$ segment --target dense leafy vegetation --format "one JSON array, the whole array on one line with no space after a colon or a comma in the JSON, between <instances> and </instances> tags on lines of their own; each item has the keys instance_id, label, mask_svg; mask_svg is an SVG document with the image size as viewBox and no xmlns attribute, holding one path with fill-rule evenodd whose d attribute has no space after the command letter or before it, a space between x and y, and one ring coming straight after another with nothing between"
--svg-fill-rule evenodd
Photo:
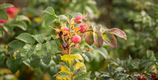
<instances>
[{"instance_id":1,"label":"dense leafy vegetation","mask_svg":"<svg viewBox=\"0 0 158 80\"><path fill-rule=\"evenodd\" d=\"M158 52L157 45L158 41L157 28L157 0L119 0L121 1L113 0L69 0L46 0L18 1L12 2L0 4L0 80L68 80L158 80ZM27 4L26 7L18 3Z\"/></svg>"}]
</instances>

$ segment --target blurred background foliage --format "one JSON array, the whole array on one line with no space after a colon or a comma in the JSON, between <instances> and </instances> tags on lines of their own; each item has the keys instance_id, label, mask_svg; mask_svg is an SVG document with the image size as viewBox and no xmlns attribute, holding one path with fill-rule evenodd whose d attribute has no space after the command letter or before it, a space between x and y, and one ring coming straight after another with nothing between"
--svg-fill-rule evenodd
<instances>
[{"instance_id":1,"label":"blurred background foliage","mask_svg":"<svg viewBox=\"0 0 158 80\"><path fill-rule=\"evenodd\" d=\"M47 8L46 7L50 6L54 8L55 12L59 15L63 14L67 14L76 12L80 12L87 15L89 18L90 16L91 21L97 24L100 24L106 27L111 28L116 27L121 29L125 31L128 37L126 41L118 39L118 47L116 48L110 48L104 45L104 49L98 49L94 52L87 56L91 56L92 57L88 58L85 57L86 61L85 63L92 75L91 77L93 80L96 76L96 80L107 80L111 79L118 80L136 80L138 76L145 75L146 78L150 80L151 78L151 74L154 73L158 74L158 25L157 27L158 19L158 1L156 0L30 0L32 1L26 0L0 0L0 3L6 2L14 4L15 6L20 8L21 10L20 14L22 14L28 17L32 22L32 24L28 24L30 27L25 31L34 34L40 32L49 30L49 28L44 28L46 27L41 26L42 20L41 15L43 14L43 10ZM100 52L100 50L102 55L100 55L96 54L96 52ZM39 71L40 73L40 70L36 70Z\"/></svg>"}]
</instances>

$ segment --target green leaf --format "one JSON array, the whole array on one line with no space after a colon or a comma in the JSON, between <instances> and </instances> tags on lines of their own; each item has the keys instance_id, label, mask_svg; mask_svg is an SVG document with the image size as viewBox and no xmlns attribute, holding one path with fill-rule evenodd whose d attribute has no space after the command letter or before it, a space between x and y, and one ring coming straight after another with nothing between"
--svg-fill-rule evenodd
<instances>
[{"instance_id":1,"label":"green leaf","mask_svg":"<svg viewBox=\"0 0 158 80\"><path fill-rule=\"evenodd\" d=\"M0 37L4 36L3 35L3 30L2 32L0 28Z\"/></svg>"},{"instance_id":2,"label":"green leaf","mask_svg":"<svg viewBox=\"0 0 158 80\"><path fill-rule=\"evenodd\" d=\"M54 9L52 7L48 7L48 9L47 7L45 11L44 9L44 13L47 14L51 15L56 16Z\"/></svg>"},{"instance_id":3,"label":"green leaf","mask_svg":"<svg viewBox=\"0 0 158 80\"><path fill-rule=\"evenodd\" d=\"M7 14L4 10L0 10L0 19L6 19L7 21L8 17Z\"/></svg>"},{"instance_id":4,"label":"green leaf","mask_svg":"<svg viewBox=\"0 0 158 80\"><path fill-rule=\"evenodd\" d=\"M47 15L42 16L44 17L44 20L42 24L43 27L48 27L53 24L56 18L53 16Z\"/></svg>"},{"instance_id":5,"label":"green leaf","mask_svg":"<svg viewBox=\"0 0 158 80\"><path fill-rule=\"evenodd\" d=\"M50 63L51 59L51 55L50 54L46 54L48 55L43 56L42 61L46 64L48 65Z\"/></svg>"},{"instance_id":6,"label":"green leaf","mask_svg":"<svg viewBox=\"0 0 158 80\"><path fill-rule=\"evenodd\" d=\"M42 34L35 34L37 35L33 35L33 37L37 42L42 43L44 42L44 37L46 37Z\"/></svg>"},{"instance_id":7,"label":"green leaf","mask_svg":"<svg viewBox=\"0 0 158 80\"><path fill-rule=\"evenodd\" d=\"M0 66L4 65L5 63L5 58L6 58L4 54L2 53L0 53Z\"/></svg>"},{"instance_id":8,"label":"green leaf","mask_svg":"<svg viewBox=\"0 0 158 80\"><path fill-rule=\"evenodd\" d=\"M104 48L100 48L96 50L98 51L97 52L101 55L106 59L108 58L108 53L106 49Z\"/></svg>"},{"instance_id":9,"label":"green leaf","mask_svg":"<svg viewBox=\"0 0 158 80\"><path fill-rule=\"evenodd\" d=\"M8 68L14 73L15 72L21 68L22 67L22 63L21 60L22 62L21 58L15 59L11 58L9 59L8 59L6 63Z\"/></svg>"},{"instance_id":10,"label":"green leaf","mask_svg":"<svg viewBox=\"0 0 158 80\"><path fill-rule=\"evenodd\" d=\"M40 57L37 55L32 55L30 60L31 66L35 67L39 67L40 63Z\"/></svg>"},{"instance_id":11,"label":"green leaf","mask_svg":"<svg viewBox=\"0 0 158 80\"><path fill-rule=\"evenodd\" d=\"M11 4L5 3L0 5L0 9L4 9L9 7L13 7L13 5Z\"/></svg>"},{"instance_id":12,"label":"green leaf","mask_svg":"<svg viewBox=\"0 0 158 80\"><path fill-rule=\"evenodd\" d=\"M44 12L43 19L44 20L42 24L43 27L47 27L52 26L52 25L55 21L59 21L56 19L58 19L57 15L55 13L53 8L52 7L48 7Z\"/></svg>"},{"instance_id":13,"label":"green leaf","mask_svg":"<svg viewBox=\"0 0 158 80\"><path fill-rule=\"evenodd\" d=\"M34 44L35 42L35 41L31 34L27 33L23 33L21 34L15 38L29 44Z\"/></svg>"},{"instance_id":14,"label":"green leaf","mask_svg":"<svg viewBox=\"0 0 158 80\"><path fill-rule=\"evenodd\" d=\"M85 73L81 72L76 75L75 76L74 80L90 80L89 75L90 77L90 71L89 73Z\"/></svg>"},{"instance_id":15,"label":"green leaf","mask_svg":"<svg viewBox=\"0 0 158 80\"><path fill-rule=\"evenodd\" d=\"M42 49L42 45L43 44L39 43L35 46L35 50L38 51Z\"/></svg>"},{"instance_id":16,"label":"green leaf","mask_svg":"<svg viewBox=\"0 0 158 80\"><path fill-rule=\"evenodd\" d=\"M50 52L56 53L59 52L57 42L54 40L50 41L47 41L45 45L46 45L47 51Z\"/></svg>"},{"instance_id":17,"label":"green leaf","mask_svg":"<svg viewBox=\"0 0 158 80\"><path fill-rule=\"evenodd\" d=\"M25 31L27 30L27 24L24 22L17 22L11 25L12 26L17 27Z\"/></svg>"},{"instance_id":18,"label":"green leaf","mask_svg":"<svg viewBox=\"0 0 158 80\"><path fill-rule=\"evenodd\" d=\"M67 16L64 15L60 15L59 17L61 21L66 22L67 22L68 19Z\"/></svg>"},{"instance_id":19,"label":"green leaf","mask_svg":"<svg viewBox=\"0 0 158 80\"><path fill-rule=\"evenodd\" d=\"M9 47L13 49L17 49L21 48L25 45L24 42L17 40L15 40L11 42L8 44Z\"/></svg>"},{"instance_id":20,"label":"green leaf","mask_svg":"<svg viewBox=\"0 0 158 80\"><path fill-rule=\"evenodd\" d=\"M3 29L7 32L11 32L11 29L6 26L3 26Z\"/></svg>"},{"instance_id":21,"label":"green leaf","mask_svg":"<svg viewBox=\"0 0 158 80\"><path fill-rule=\"evenodd\" d=\"M155 55L153 51L147 50L146 57L151 60L154 61L156 61L156 59Z\"/></svg>"},{"instance_id":22,"label":"green leaf","mask_svg":"<svg viewBox=\"0 0 158 80\"><path fill-rule=\"evenodd\" d=\"M81 54L82 56L85 60L85 61L90 62L90 60L86 54Z\"/></svg>"},{"instance_id":23,"label":"green leaf","mask_svg":"<svg viewBox=\"0 0 158 80\"><path fill-rule=\"evenodd\" d=\"M27 17L23 15L18 16L16 17L16 21L26 21L30 23L31 23L30 19Z\"/></svg>"}]
</instances>

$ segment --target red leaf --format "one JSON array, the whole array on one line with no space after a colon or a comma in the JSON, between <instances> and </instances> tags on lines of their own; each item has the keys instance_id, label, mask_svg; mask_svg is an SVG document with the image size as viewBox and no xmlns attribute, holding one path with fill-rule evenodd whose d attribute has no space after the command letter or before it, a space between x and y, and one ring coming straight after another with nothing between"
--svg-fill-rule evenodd
<instances>
[{"instance_id":1,"label":"red leaf","mask_svg":"<svg viewBox=\"0 0 158 80\"><path fill-rule=\"evenodd\" d=\"M111 42L112 48L116 48L117 46L117 40L115 36L113 35L112 34Z\"/></svg>"},{"instance_id":2,"label":"red leaf","mask_svg":"<svg viewBox=\"0 0 158 80\"><path fill-rule=\"evenodd\" d=\"M109 47L116 48L117 46L117 41L116 37L112 34L105 34L108 36L109 40L106 40L104 41L106 45L111 46Z\"/></svg>"},{"instance_id":3,"label":"red leaf","mask_svg":"<svg viewBox=\"0 0 158 80\"><path fill-rule=\"evenodd\" d=\"M115 34L114 35L124 39L127 40L127 37L125 32L117 28L111 28L113 29L109 29L109 31L111 34Z\"/></svg>"},{"instance_id":4,"label":"red leaf","mask_svg":"<svg viewBox=\"0 0 158 80\"><path fill-rule=\"evenodd\" d=\"M102 47L103 43L103 40L101 32L96 32L96 34L94 36L94 45L98 48Z\"/></svg>"}]
</instances>

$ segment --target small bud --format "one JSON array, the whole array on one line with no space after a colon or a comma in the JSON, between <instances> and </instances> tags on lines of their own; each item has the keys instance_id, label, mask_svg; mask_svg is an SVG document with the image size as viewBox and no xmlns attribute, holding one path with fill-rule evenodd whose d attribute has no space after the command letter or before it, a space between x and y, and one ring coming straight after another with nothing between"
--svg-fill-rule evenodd
<instances>
[{"instance_id":1,"label":"small bud","mask_svg":"<svg viewBox=\"0 0 158 80\"><path fill-rule=\"evenodd\" d=\"M0 24L3 24L7 22L8 21L4 19L0 19Z\"/></svg>"},{"instance_id":2,"label":"small bud","mask_svg":"<svg viewBox=\"0 0 158 80\"><path fill-rule=\"evenodd\" d=\"M82 22L83 18L83 16L79 15L78 14L75 18L74 22L75 20L75 24L76 22L78 24Z\"/></svg>"},{"instance_id":3,"label":"small bud","mask_svg":"<svg viewBox=\"0 0 158 80\"><path fill-rule=\"evenodd\" d=\"M85 32L87 31L87 25L85 24L80 24L80 32L84 33Z\"/></svg>"},{"instance_id":4,"label":"small bud","mask_svg":"<svg viewBox=\"0 0 158 80\"><path fill-rule=\"evenodd\" d=\"M71 30L67 27L61 27L61 30L64 31L69 31Z\"/></svg>"},{"instance_id":5,"label":"small bud","mask_svg":"<svg viewBox=\"0 0 158 80\"><path fill-rule=\"evenodd\" d=\"M70 31L71 30L67 27L64 27L65 32L66 31Z\"/></svg>"},{"instance_id":6,"label":"small bud","mask_svg":"<svg viewBox=\"0 0 158 80\"><path fill-rule=\"evenodd\" d=\"M142 75L141 75L137 77L137 80L148 80Z\"/></svg>"},{"instance_id":7,"label":"small bud","mask_svg":"<svg viewBox=\"0 0 158 80\"><path fill-rule=\"evenodd\" d=\"M152 73L151 76L152 80L154 80L158 79L156 73Z\"/></svg>"},{"instance_id":8,"label":"small bud","mask_svg":"<svg viewBox=\"0 0 158 80\"><path fill-rule=\"evenodd\" d=\"M18 13L18 9L15 7L10 7L6 9L6 11L9 17L12 18L16 17L17 13Z\"/></svg>"},{"instance_id":9,"label":"small bud","mask_svg":"<svg viewBox=\"0 0 158 80\"><path fill-rule=\"evenodd\" d=\"M78 35L76 35L72 37L72 42L76 44L76 43L80 43L81 41L81 37Z\"/></svg>"}]
</instances>

